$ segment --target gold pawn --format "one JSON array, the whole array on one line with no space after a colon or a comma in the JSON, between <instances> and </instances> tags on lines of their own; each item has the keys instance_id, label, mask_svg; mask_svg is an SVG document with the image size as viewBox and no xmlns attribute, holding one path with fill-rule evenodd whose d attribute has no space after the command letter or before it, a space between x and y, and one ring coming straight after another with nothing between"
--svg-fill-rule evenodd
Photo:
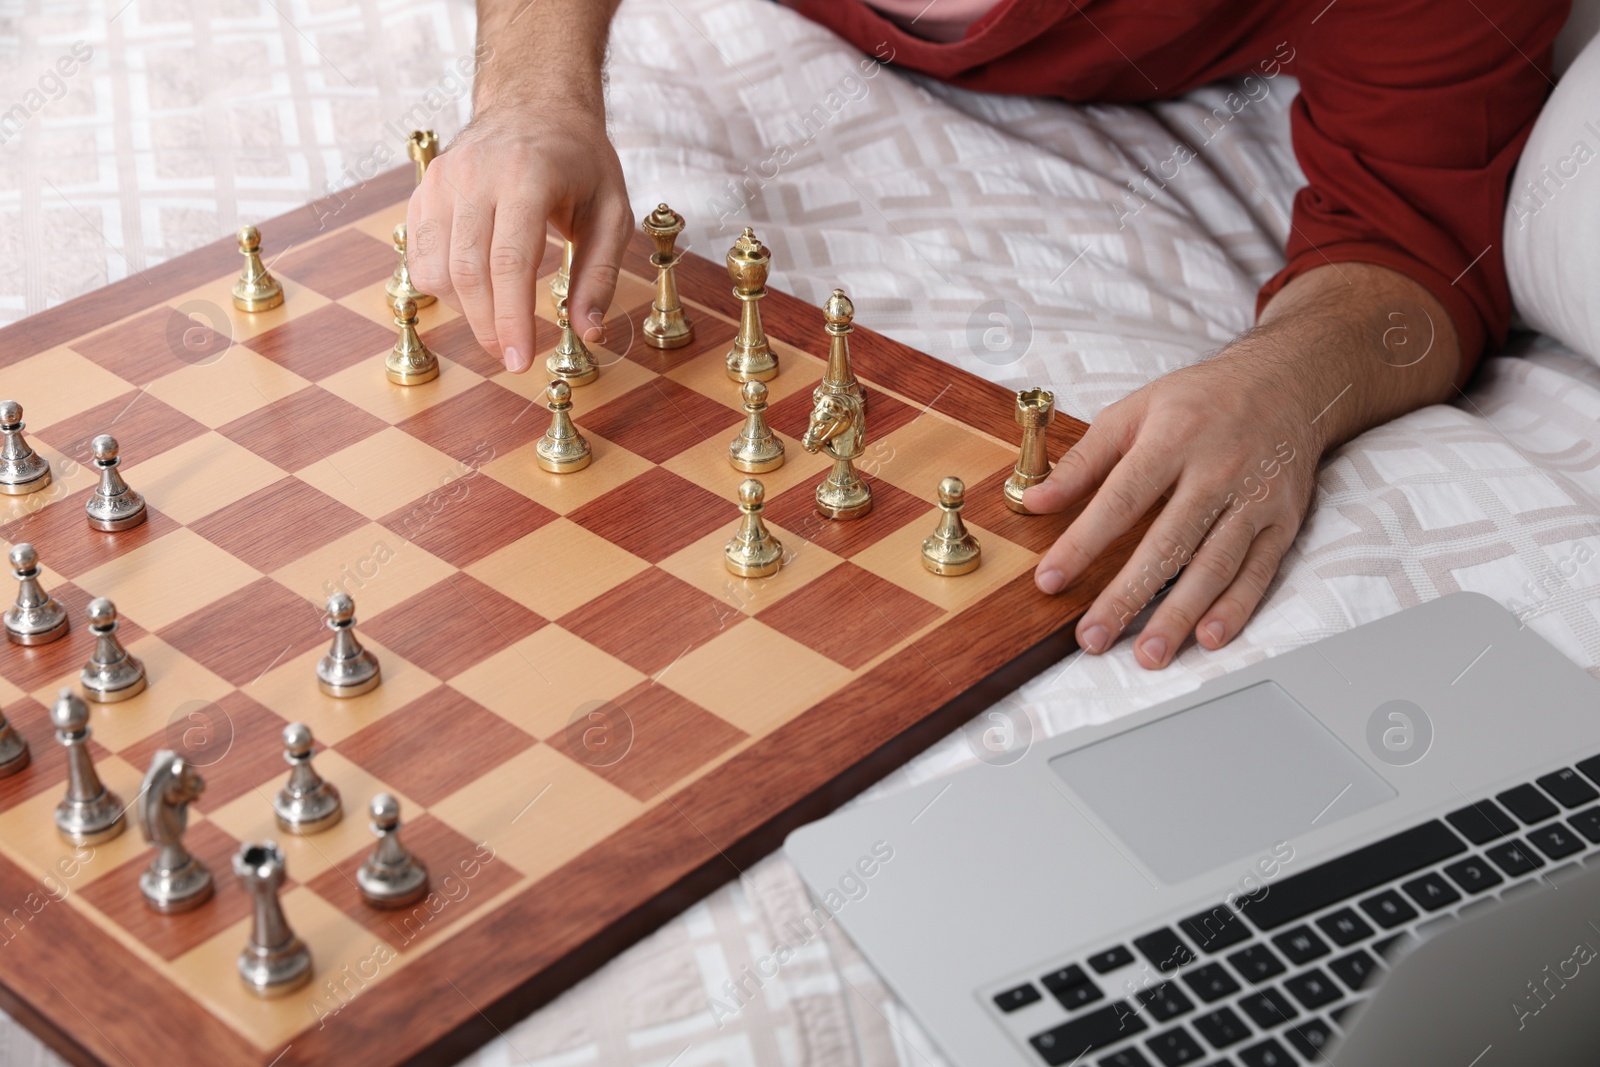
<instances>
[{"instance_id":1,"label":"gold pawn","mask_svg":"<svg viewBox=\"0 0 1600 1067\"><path fill-rule=\"evenodd\" d=\"M542 469L555 474L571 473L587 467L593 458L589 444L571 421L571 388L566 381L557 378L547 386L547 405L552 414L551 424L545 435L535 445L537 462Z\"/></svg>"},{"instance_id":2,"label":"gold pawn","mask_svg":"<svg viewBox=\"0 0 1600 1067\"><path fill-rule=\"evenodd\" d=\"M392 383L403 386L414 386L436 379L441 371L437 358L424 344L417 333L417 305L410 297L400 297L393 302L394 321L400 333L385 361L386 376Z\"/></svg>"},{"instance_id":3,"label":"gold pawn","mask_svg":"<svg viewBox=\"0 0 1600 1067\"><path fill-rule=\"evenodd\" d=\"M419 291L412 282L407 259L407 227L405 223L400 223L394 227L392 234L393 248L398 260L398 265L384 288L390 305L402 297L409 297L419 309L427 307L436 303L436 297Z\"/></svg>"},{"instance_id":4,"label":"gold pawn","mask_svg":"<svg viewBox=\"0 0 1600 1067\"><path fill-rule=\"evenodd\" d=\"M241 275L232 288L232 299L236 309L249 313L263 312L281 306L284 301L283 289L264 265L260 256L261 236L256 227L247 225L238 230L239 253L245 257L245 265Z\"/></svg>"},{"instance_id":5,"label":"gold pawn","mask_svg":"<svg viewBox=\"0 0 1600 1067\"><path fill-rule=\"evenodd\" d=\"M739 505L742 515L740 525L734 536L725 547L724 563L730 572L741 577L767 577L777 573L782 566L783 550L781 542L770 534L760 515L764 507L764 487L760 481L752 478L743 481L738 490Z\"/></svg>"},{"instance_id":6,"label":"gold pawn","mask_svg":"<svg viewBox=\"0 0 1600 1067\"><path fill-rule=\"evenodd\" d=\"M571 386L581 386L594 381L599 376L599 369L583 342L571 325L567 304L564 299L557 303L557 325L561 332L559 343L547 358L547 372L552 377L561 379Z\"/></svg>"},{"instance_id":7,"label":"gold pawn","mask_svg":"<svg viewBox=\"0 0 1600 1067\"><path fill-rule=\"evenodd\" d=\"M782 467L785 458L783 441L772 432L766 418L768 390L765 384L757 380L744 382L741 391L746 420L740 432L729 445L729 462L735 469L750 473L765 473Z\"/></svg>"},{"instance_id":8,"label":"gold pawn","mask_svg":"<svg viewBox=\"0 0 1600 1067\"><path fill-rule=\"evenodd\" d=\"M957 477L946 477L939 482L938 495L941 512L938 524L933 534L922 542L922 557L924 568L935 574L949 576L965 574L977 569L981 560L981 546L976 538L966 530L960 513L964 506L964 483Z\"/></svg>"},{"instance_id":9,"label":"gold pawn","mask_svg":"<svg viewBox=\"0 0 1600 1067\"><path fill-rule=\"evenodd\" d=\"M1046 429L1053 419L1055 413L1053 393L1040 387L1016 393L1014 418L1023 428L1019 454L1013 471L1004 484L1003 493L1005 504L1013 511L1024 515L1032 514L1023 503L1023 494L1028 488L1044 481L1051 471L1046 448Z\"/></svg>"}]
</instances>

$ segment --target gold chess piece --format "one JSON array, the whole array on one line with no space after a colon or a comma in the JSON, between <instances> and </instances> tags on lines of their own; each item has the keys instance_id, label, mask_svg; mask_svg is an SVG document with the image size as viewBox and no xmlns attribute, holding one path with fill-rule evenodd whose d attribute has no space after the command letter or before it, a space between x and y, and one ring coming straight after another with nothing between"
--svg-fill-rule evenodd
<instances>
[{"instance_id":1,"label":"gold chess piece","mask_svg":"<svg viewBox=\"0 0 1600 1067\"><path fill-rule=\"evenodd\" d=\"M865 392L854 374L848 339L853 329L854 305L841 289L834 289L823 305L826 332L829 336L829 354L823 379L814 390L814 400L819 400L826 393L851 395L861 400L865 406Z\"/></svg>"},{"instance_id":2,"label":"gold chess piece","mask_svg":"<svg viewBox=\"0 0 1600 1067\"><path fill-rule=\"evenodd\" d=\"M538 463L541 468L552 473L561 474L574 472L586 468L592 460L591 447L571 421L571 387L567 381L558 378L547 386L547 405L552 414L551 424L543 438L536 443L535 450Z\"/></svg>"},{"instance_id":3,"label":"gold chess piece","mask_svg":"<svg viewBox=\"0 0 1600 1067\"><path fill-rule=\"evenodd\" d=\"M386 376L392 383L403 386L412 386L435 380L439 375L440 369L437 357L424 345L417 332L417 304L407 295L393 301L394 322L400 333L385 361Z\"/></svg>"},{"instance_id":4,"label":"gold chess piece","mask_svg":"<svg viewBox=\"0 0 1600 1067\"><path fill-rule=\"evenodd\" d=\"M571 325L567 303L564 298L557 303L557 325L561 331L558 345L547 358L547 372L551 377L558 378L571 386L581 386L594 381L599 376L599 369L585 345Z\"/></svg>"},{"instance_id":5,"label":"gold chess piece","mask_svg":"<svg viewBox=\"0 0 1600 1067\"><path fill-rule=\"evenodd\" d=\"M682 216L663 203L643 219L642 226L655 245L655 251L649 258L657 270L656 294L642 330L646 344L661 349L675 349L691 343L694 336L692 323L686 317L677 288L674 268L676 264L675 243L685 224Z\"/></svg>"},{"instance_id":6,"label":"gold chess piece","mask_svg":"<svg viewBox=\"0 0 1600 1067\"><path fill-rule=\"evenodd\" d=\"M782 565L783 545L768 531L761 516L764 505L764 486L757 479L747 478L738 487L738 500L742 516L739 528L726 545L724 559L727 570L736 575L746 577L767 577L777 573Z\"/></svg>"},{"instance_id":7,"label":"gold chess piece","mask_svg":"<svg viewBox=\"0 0 1600 1067\"><path fill-rule=\"evenodd\" d=\"M738 332L726 359L727 373L735 381L755 380L768 381L778 376L778 364L763 327L758 303L766 294L766 283L770 267L770 253L755 236L752 228L746 227L734 243L726 258L727 268L734 284L733 294L742 302Z\"/></svg>"},{"instance_id":8,"label":"gold chess piece","mask_svg":"<svg viewBox=\"0 0 1600 1067\"><path fill-rule=\"evenodd\" d=\"M1017 392L1014 417L1023 428L1019 456L1012 473L1004 484L1003 493L1006 506L1019 514L1032 514L1022 502L1023 493L1028 488L1045 480L1051 469L1046 450L1046 429L1055 415L1053 393L1041 387Z\"/></svg>"},{"instance_id":9,"label":"gold chess piece","mask_svg":"<svg viewBox=\"0 0 1600 1067\"><path fill-rule=\"evenodd\" d=\"M282 305L284 301L283 289L263 264L260 254L261 236L257 227L246 225L238 231L239 252L245 257L245 266L240 277L232 286L232 299L237 310L252 313L264 312Z\"/></svg>"},{"instance_id":10,"label":"gold chess piece","mask_svg":"<svg viewBox=\"0 0 1600 1067\"><path fill-rule=\"evenodd\" d=\"M385 287L386 296L391 304L402 297L409 297L419 309L427 307L436 303L436 296L423 293L416 289L410 276L407 258L407 226L403 222L395 226L392 235L393 247L398 260L396 268Z\"/></svg>"},{"instance_id":11,"label":"gold chess piece","mask_svg":"<svg viewBox=\"0 0 1600 1067\"><path fill-rule=\"evenodd\" d=\"M572 240L563 240L562 264L551 278L549 288L553 303L558 305L568 299L571 274L575 249Z\"/></svg>"},{"instance_id":12,"label":"gold chess piece","mask_svg":"<svg viewBox=\"0 0 1600 1067\"><path fill-rule=\"evenodd\" d=\"M837 519L852 519L864 516L871 510L872 501L870 488L855 469L852 462L864 452L865 422L861 398L845 393L824 393L815 403L802 445L809 453L824 451L835 460L829 473L816 489L816 510L824 516Z\"/></svg>"},{"instance_id":13,"label":"gold chess piece","mask_svg":"<svg viewBox=\"0 0 1600 1067\"><path fill-rule=\"evenodd\" d=\"M416 164L415 179L417 186L422 183L428 166L437 155L439 150L439 138L433 130L414 130L410 135L407 142L407 154Z\"/></svg>"},{"instance_id":14,"label":"gold chess piece","mask_svg":"<svg viewBox=\"0 0 1600 1067\"><path fill-rule=\"evenodd\" d=\"M981 560L981 546L977 538L967 531L960 514L964 506L965 486L960 478L946 477L940 481L938 489L939 520L934 533L923 541L921 550L924 568L935 574L949 576L965 574L977 569Z\"/></svg>"},{"instance_id":15,"label":"gold chess piece","mask_svg":"<svg viewBox=\"0 0 1600 1067\"><path fill-rule=\"evenodd\" d=\"M729 445L729 462L735 469L750 473L765 473L781 467L784 461L784 443L771 430L766 417L768 388L760 380L751 380L744 383L740 390L747 419L740 432Z\"/></svg>"}]
</instances>

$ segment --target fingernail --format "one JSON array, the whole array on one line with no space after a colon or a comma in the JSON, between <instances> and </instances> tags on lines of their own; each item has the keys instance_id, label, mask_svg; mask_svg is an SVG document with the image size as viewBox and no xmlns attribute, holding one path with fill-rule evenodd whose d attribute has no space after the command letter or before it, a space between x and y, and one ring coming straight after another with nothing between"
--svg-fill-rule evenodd
<instances>
[{"instance_id":1,"label":"fingernail","mask_svg":"<svg viewBox=\"0 0 1600 1067\"><path fill-rule=\"evenodd\" d=\"M1141 647L1147 659L1155 664L1160 665L1165 663L1168 651L1167 641L1161 636L1153 636L1142 642Z\"/></svg>"},{"instance_id":2,"label":"fingernail","mask_svg":"<svg viewBox=\"0 0 1600 1067\"><path fill-rule=\"evenodd\" d=\"M1205 624L1204 628L1206 632L1211 638L1214 644L1219 645L1223 642L1225 635L1225 627L1219 620L1211 620Z\"/></svg>"},{"instance_id":3,"label":"fingernail","mask_svg":"<svg viewBox=\"0 0 1600 1067\"><path fill-rule=\"evenodd\" d=\"M1053 595L1061 591L1065 584L1065 576L1058 570L1048 570L1040 573L1036 576L1036 584L1042 592Z\"/></svg>"},{"instance_id":4,"label":"fingernail","mask_svg":"<svg viewBox=\"0 0 1600 1067\"><path fill-rule=\"evenodd\" d=\"M507 347L504 351L503 357L508 370L514 373L520 373L526 369L528 365L518 350L514 347Z\"/></svg>"},{"instance_id":5,"label":"fingernail","mask_svg":"<svg viewBox=\"0 0 1600 1067\"><path fill-rule=\"evenodd\" d=\"M1089 627L1083 634L1083 643L1085 648L1092 653L1100 653L1108 646L1110 635L1108 630L1104 625L1096 624Z\"/></svg>"}]
</instances>

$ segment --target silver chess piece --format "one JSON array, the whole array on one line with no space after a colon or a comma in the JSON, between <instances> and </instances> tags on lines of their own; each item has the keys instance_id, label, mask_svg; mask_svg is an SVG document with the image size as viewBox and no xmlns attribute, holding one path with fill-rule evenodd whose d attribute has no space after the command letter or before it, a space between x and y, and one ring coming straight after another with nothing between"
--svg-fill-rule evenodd
<instances>
[{"instance_id":1,"label":"silver chess piece","mask_svg":"<svg viewBox=\"0 0 1600 1067\"><path fill-rule=\"evenodd\" d=\"M87 607L86 615L91 631L96 636L96 646L87 665L81 671L80 678L85 697L97 703L114 703L128 699L146 690L147 678L143 663L125 650L115 633L120 625L116 608L112 601L104 597L92 600Z\"/></svg>"},{"instance_id":2,"label":"silver chess piece","mask_svg":"<svg viewBox=\"0 0 1600 1067\"><path fill-rule=\"evenodd\" d=\"M168 749L156 753L144 781L138 802L140 827L144 840L158 850L149 867L140 875L140 888L148 906L165 915L192 910L212 898L215 880L208 868L184 846L182 839L186 830L188 805L203 795L204 781L187 760Z\"/></svg>"},{"instance_id":3,"label":"silver chess piece","mask_svg":"<svg viewBox=\"0 0 1600 1067\"><path fill-rule=\"evenodd\" d=\"M19 590L13 607L4 613L3 620L7 638L14 644L29 646L49 643L65 635L69 627L68 615L64 606L45 592L40 582L37 553L31 544L24 542L13 546L8 557L19 584Z\"/></svg>"},{"instance_id":4,"label":"silver chess piece","mask_svg":"<svg viewBox=\"0 0 1600 1067\"><path fill-rule=\"evenodd\" d=\"M344 592L336 592L327 601L327 625L334 633L329 650L320 660L316 668L319 688L328 696L342 698L358 696L374 689L380 683L380 668L376 656L362 647L354 632L354 606L352 598Z\"/></svg>"},{"instance_id":5,"label":"silver chess piece","mask_svg":"<svg viewBox=\"0 0 1600 1067\"><path fill-rule=\"evenodd\" d=\"M118 470L120 464L119 445L115 438L106 433L94 437L91 445L94 467L98 470L100 478L98 486L85 502L85 510L90 528L112 532L130 529L146 522L148 511L142 495L130 488Z\"/></svg>"},{"instance_id":6,"label":"silver chess piece","mask_svg":"<svg viewBox=\"0 0 1600 1067\"><path fill-rule=\"evenodd\" d=\"M425 866L399 839L400 813L398 801L390 794L380 793L372 798L369 808L371 830L379 840L373 851L356 873L356 882L366 902L376 908L399 908L413 904L426 894L428 886L428 872Z\"/></svg>"},{"instance_id":7,"label":"silver chess piece","mask_svg":"<svg viewBox=\"0 0 1600 1067\"><path fill-rule=\"evenodd\" d=\"M302 723L292 723L283 730L284 758L291 768L287 783L275 796L273 806L278 825L287 832L299 835L313 834L334 826L342 818L342 804L338 789L321 777L312 765L314 742L310 728Z\"/></svg>"},{"instance_id":8,"label":"silver chess piece","mask_svg":"<svg viewBox=\"0 0 1600 1067\"><path fill-rule=\"evenodd\" d=\"M981 544L966 528L960 514L964 506L965 487L961 479L947 476L939 482L938 493L939 519L934 533L923 540L921 552L924 568L935 574L949 576L965 574L977 569L981 561Z\"/></svg>"},{"instance_id":9,"label":"silver chess piece","mask_svg":"<svg viewBox=\"0 0 1600 1067\"><path fill-rule=\"evenodd\" d=\"M237 963L240 976L251 991L262 997L274 997L286 994L304 985L312 975L312 962L309 950L290 927L282 909L279 892L285 879L284 857L275 842L243 845L233 860L234 871L253 900L251 933Z\"/></svg>"},{"instance_id":10,"label":"silver chess piece","mask_svg":"<svg viewBox=\"0 0 1600 1067\"><path fill-rule=\"evenodd\" d=\"M87 704L69 688L62 688L51 712L51 720L56 729L57 740L67 749L68 781L66 795L55 810L54 818L60 836L73 845L96 845L116 838L125 830L124 809L121 799L103 785L94 766L88 747L90 713Z\"/></svg>"},{"instance_id":11,"label":"silver chess piece","mask_svg":"<svg viewBox=\"0 0 1600 1067\"><path fill-rule=\"evenodd\" d=\"M0 778L8 777L19 772L30 764L30 749L27 741L12 725L3 713L0 713Z\"/></svg>"},{"instance_id":12,"label":"silver chess piece","mask_svg":"<svg viewBox=\"0 0 1600 1067\"><path fill-rule=\"evenodd\" d=\"M735 469L749 473L765 473L781 467L784 461L784 443L771 430L766 416L768 388L762 381L754 379L742 383L741 394L746 420L739 433L729 444L729 462Z\"/></svg>"},{"instance_id":13,"label":"silver chess piece","mask_svg":"<svg viewBox=\"0 0 1600 1067\"><path fill-rule=\"evenodd\" d=\"M22 406L15 400L0 401L0 495L24 495L43 489L51 483L52 476L49 462L41 456L26 442L23 432L25 428Z\"/></svg>"}]
</instances>

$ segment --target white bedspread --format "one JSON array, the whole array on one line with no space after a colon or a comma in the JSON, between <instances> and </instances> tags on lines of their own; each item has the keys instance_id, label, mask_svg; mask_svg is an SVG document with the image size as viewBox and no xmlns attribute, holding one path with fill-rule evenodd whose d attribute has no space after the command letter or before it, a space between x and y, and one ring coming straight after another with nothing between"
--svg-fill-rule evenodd
<instances>
[{"instance_id":1,"label":"white bedspread","mask_svg":"<svg viewBox=\"0 0 1600 1067\"><path fill-rule=\"evenodd\" d=\"M752 224L774 252L773 284L819 303L836 284L850 291L859 322L1007 386L1051 385L1063 410L1088 419L1140 384L1216 348L1251 322L1256 287L1279 266L1290 198L1301 180L1288 144L1285 108L1296 89L1283 77L1230 118L1221 87L1155 107L1090 107L966 94L862 64L862 56L788 12L761 0L627 0L614 33L610 73L612 124L638 215L663 199L689 217L688 245L718 259L741 224ZM1529 625L1594 674L1600 669L1596 530L1600 528L1600 370L1560 349L1524 337L1514 354L1488 361L1465 394L1364 435L1325 462L1312 515L1260 612L1222 653L1189 647L1162 673L1138 669L1125 641L1104 657L1072 657L1010 698L1045 735L1115 717L1194 687L1203 679L1456 589L1477 589L1522 612ZM238 156L237 166L202 168L184 190L159 189L161 148L136 134L149 123L100 93L80 109L36 118L37 129L0 151L0 317L16 317L325 191L323 185L371 144L350 121L396 116L468 49L468 0L365 4L326 2L256 7L249 18L190 12L195 21L259 51L260 69L217 84L202 78L165 85L162 101L208 118L198 129L224 130L233 98L275 99L267 150L243 153L201 138L195 153ZM736 1017L716 1019L707 1004L728 977L772 951L784 923L810 909L794 870L773 856L469 1059L470 1064L738 1065L831 1067L944 1062L836 930L808 945ZM85 36L115 62L149 30L140 3L112 24L100 13L76 30L33 15L0 25L0 40L45 65L73 36ZM98 142L102 165L40 187L49 147L76 130ZM974 759L956 735L874 789L880 793L947 772ZM77 229L62 202L103 231L102 244L50 244L49 225ZM0 1064L51 1060L13 1026L0 1039ZM403 40L410 59L403 77L372 61L372 40ZM1203 149L1160 189L1150 182L1181 138ZM270 81L282 77L295 99L277 102ZM455 102L438 116L442 132L456 128ZM185 195L204 205L198 217L180 211Z\"/></svg>"}]
</instances>

